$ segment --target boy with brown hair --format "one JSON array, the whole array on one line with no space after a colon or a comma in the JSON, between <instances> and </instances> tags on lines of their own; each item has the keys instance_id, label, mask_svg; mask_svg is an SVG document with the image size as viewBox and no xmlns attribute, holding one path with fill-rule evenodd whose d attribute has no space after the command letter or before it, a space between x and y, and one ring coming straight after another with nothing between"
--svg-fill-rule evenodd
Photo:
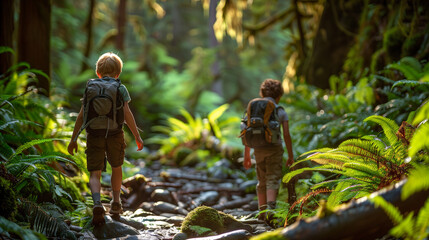
<instances>
[{"instance_id":1,"label":"boy with brown hair","mask_svg":"<svg viewBox=\"0 0 429 240\"><path fill-rule=\"evenodd\" d=\"M256 170L258 181L257 187L258 205L260 210L263 210L267 208L274 209L276 205L276 200L282 176L282 164L284 151L280 135L278 141L267 146L254 147L254 154L256 162ZM274 103L278 119L283 130L283 137L288 153L288 159L286 162L286 168L293 164L294 160L293 158L292 143L289 131L289 127L288 116L283 108L277 106L284 92L281 82L277 80L267 79L261 84L259 94L264 100L268 100ZM245 145L244 159L243 166L247 169L251 168L250 146ZM266 215L260 213L259 219L264 220Z\"/></svg>"},{"instance_id":2,"label":"boy with brown hair","mask_svg":"<svg viewBox=\"0 0 429 240\"><path fill-rule=\"evenodd\" d=\"M118 215L122 212L122 206L120 197L120 193L122 181L122 166L124 159L124 153L125 147L124 134L122 126L125 122L134 136L139 151L143 149L143 142L138 131L134 117L128 105L131 99L126 87L117 79L121 73L123 64L121 59L114 53L109 52L100 56L96 64L96 73L99 79L92 79L88 81L84 97L82 106L77 117L71 140L68 146L68 152L72 155L79 149L76 141L80 132L85 128L87 133L87 148L85 152L87 156L87 167L90 172L90 177L89 184L94 204L93 211L93 224L97 225L105 223L105 210L101 202L100 189L101 191L101 173L104 167L106 158L112 168L111 184L112 190L112 200L110 209L110 213ZM94 117L98 108L103 110L106 106L110 107L107 113L103 116L98 116ZM104 93L104 95L90 96L91 89L101 86L105 86L96 91ZM110 92L114 97L107 96L109 89L114 89ZM110 99L112 100L106 103L106 100ZM117 100L112 99L116 96ZM100 100L96 101L97 96ZM111 85L116 85L112 88Z\"/></svg>"}]
</instances>

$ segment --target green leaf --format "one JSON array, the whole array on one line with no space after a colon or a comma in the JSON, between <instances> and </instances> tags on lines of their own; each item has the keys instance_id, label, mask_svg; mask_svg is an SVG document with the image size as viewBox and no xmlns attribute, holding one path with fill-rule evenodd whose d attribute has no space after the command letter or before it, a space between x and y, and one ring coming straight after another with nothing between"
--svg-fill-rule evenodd
<instances>
[{"instance_id":1,"label":"green leaf","mask_svg":"<svg viewBox=\"0 0 429 240\"><path fill-rule=\"evenodd\" d=\"M392 120L388 118L380 116L374 115L372 115L364 120L364 122L372 121L380 125L383 129L384 133L388 139L390 143L390 145L394 145L395 143L399 141L396 135L397 131L399 130L399 126Z\"/></svg>"},{"instance_id":2,"label":"green leaf","mask_svg":"<svg viewBox=\"0 0 429 240\"><path fill-rule=\"evenodd\" d=\"M429 167L425 167L421 166L421 167L411 170L407 181L403 187L401 194L401 199L404 200L406 199L415 193L424 190L428 190L429 188Z\"/></svg>"},{"instance_id":3,"label":"green leaf","mask_svg":"<svg viewBox=\"0 0 429 240\"><path fill-rule=\"evenodd\" d=\"M0 46L0 54L4 53L9 52L13 54L14 54L14 50L12 48L4 46Z\"/></svg>"},{"instance_id":4,"label":"green leaf","mask_svg":"<svg viewBox=\"0 0 429 240\"><path fill-rule=\"evenodd\" d=\"M417 128L410 142L409 148L408 151L410 157L414 157L420 150L428 150L429 148L429 137L428 139L429 133L429 122L426 122Z\"/></svg>"}]
</instances>

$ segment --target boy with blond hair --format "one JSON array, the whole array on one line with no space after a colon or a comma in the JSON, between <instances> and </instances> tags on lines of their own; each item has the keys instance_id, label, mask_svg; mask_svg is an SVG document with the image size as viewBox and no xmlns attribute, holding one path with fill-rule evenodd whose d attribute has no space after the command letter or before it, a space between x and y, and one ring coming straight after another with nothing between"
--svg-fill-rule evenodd
<instances>
[{"instance_id":1,"label":"boy with blond hair","mask_svg":"<svg viewBox=\"0 0 429 240\"><path fill-rule=\"evenodd\" d=\"M284 149L282 144L281 137L278 142L268 146L258 147L254 147L254 154L256 162L256 170L258 181L257 187L258 205L260 210L263 210L267 208L272 209L276 208L276 200L282 176L282 166ZM288 154L288 158L285 165L288 167L294 163L292 147L292 143L289 130L289 124L288 117L284 109L277 105L284 92L281 82L277 80L267 79L261 84L259 95L265 100L271 101L275 106L277 113L278 119L283 131L283 138ZM245 145L244 159L243 166L247 169L251 168L250 146ZM258 219L265 220L265 214L260 214Z\"/></svg>"},{"instance_id":2,"label":"boy with blond hair","mask_svg":"<svg viewBox=\"0 0 429 240\"><path fill-rule=\"evenodd\" d=\"M131 99L126 87L117 79L121 73L123 64L121 59L114 53L109 52L100 56L96 64L96 73L99 79L92 79L88 81L82 105L77 118L71 140L68 146L68 151L72 156L79 149L76 141L80 132L85 128L87 133L87 146L86 150L87 160L87 167L90 174L90 179L89 184L94 204L93 211L93 225L99 225L105 223L105 210L101 202L100 189L101 191L101 173L104 167L106 158L112 168L111 184L112 190L112 199L109 213L119 215L122 211L122 206L120 197L120 193L122 181L122 166L124 159L124 153L125 147L124 134L122 126L125 122L134 136L139 152L143 147L143 142L138 131L134 117L128 105ZM87 106L91 102L95 102L91 99L88 99L87 93L90 85L97 81L104 81L103 84L107 81L117 85L117 94L113 94L120 99L113 103L113 109L118 111L113 118L114 122L107 117L101 118L102 123L93 120L87 121L89 108L95 108Z\"/></svg>"}]
</instances>

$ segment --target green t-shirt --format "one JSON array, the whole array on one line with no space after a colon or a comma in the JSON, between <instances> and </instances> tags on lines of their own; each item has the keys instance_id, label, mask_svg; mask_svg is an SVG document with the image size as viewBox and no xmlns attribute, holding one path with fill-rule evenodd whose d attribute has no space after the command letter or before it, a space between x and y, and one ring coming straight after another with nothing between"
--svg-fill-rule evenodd
<instances>
[{"instance_id":1,"label":"green t-shirt","mask_svg":"<svg viewBox=\"0 0 429 240\"><path fill-rule=\"evenodd\" d=\"M121 84L119 88L119 90L123 98L124 102L130 102L131 100L131 98L127 89L125 85Z\"/></svg>"}]
</instances>

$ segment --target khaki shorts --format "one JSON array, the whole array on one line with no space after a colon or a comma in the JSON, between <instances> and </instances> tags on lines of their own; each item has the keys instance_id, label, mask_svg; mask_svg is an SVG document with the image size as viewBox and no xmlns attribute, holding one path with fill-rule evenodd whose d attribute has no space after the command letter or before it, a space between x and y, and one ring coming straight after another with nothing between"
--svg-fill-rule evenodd
<instances>
[{"instance_id":1,"label":"khaki shorts","mask_svg":"<svg viewBox=\"0 0 429 240\"><path fill-rule=\"evenodd\" d=\"M259 148L254 151L256 163L256 170L258 181L257 190L264 193L268 189L277 190L280 186L280 181L282 177L282 171L283 163L282 165L283 155L284 151L282 146L277 147L269 148Z\"/></svg>"},{"instance_id":2,"label":"khaki shorts","mask_svg":"<svg viewBox=\"0 0 429 240\"><path fill-rule=\"evenodd\" d=\"M103 170L105 162L104 160L107 156L107 160L112 167L117 167L122 166L124 159L124 152L126 145L124 139L124 133L122 132L112 136L105 137L93 136L90 134L87 135L87 147L86 151L87 159L87 169L90 171Z\"/></svg>"}]
</instances>

